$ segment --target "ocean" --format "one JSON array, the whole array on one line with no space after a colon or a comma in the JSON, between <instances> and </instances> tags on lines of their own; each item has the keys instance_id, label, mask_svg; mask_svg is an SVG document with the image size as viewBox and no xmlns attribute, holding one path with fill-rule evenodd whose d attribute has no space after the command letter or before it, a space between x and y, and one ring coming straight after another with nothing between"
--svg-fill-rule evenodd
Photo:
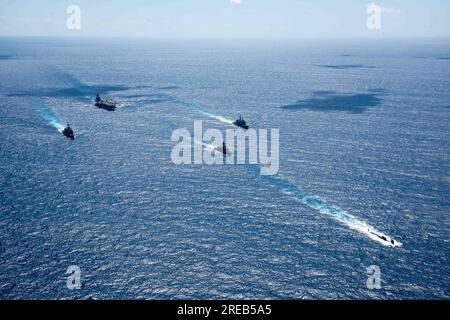
<instances>
[{"instance_id":1,"label":"ocean","mask_svg":"<svg viewBox=\"0 0 450 320\"><path fill-rule=\"evenodd\" d=\"M450 299L450 90L450 39L296 40L198 40L31 38L2 37L0 47L0 299ZM175 165L171 159L173 130L185 128L191 131L195 120L203 120L203 127L224 130L235 127L229 123L241 114L253 128L280 129L279 174L272 176L261 176L258 165ZM114 112L94 107L95 93L120 101ZM67 267L76 265L80 271L80 289L69 288ZM373 265L379 268L380 288L368 286ZM69 122L76 136L73 142L60 133ZM379 236L395 239L399 246L389 246Z\"/></svg>"}]
</instances>

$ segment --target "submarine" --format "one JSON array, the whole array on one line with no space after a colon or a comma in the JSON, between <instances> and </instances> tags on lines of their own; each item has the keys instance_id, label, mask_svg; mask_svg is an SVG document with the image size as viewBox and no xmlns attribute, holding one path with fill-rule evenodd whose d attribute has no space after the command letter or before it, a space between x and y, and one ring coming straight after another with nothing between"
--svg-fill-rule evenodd
<instances>
[{"instance_id":1,"label":"submarine","mask_svg":"<svg viewBox=\"0 0 450 320\"><path fill-rule=\"evenodd\" d=\"M67 124L67 127L62 131L63 135L67 137L72 140L74 140L75 136L73 131L69 124Z\"/></svg>"},{"instance_id":2,"label":"submarine","mask_svg":"<svg viewBox=\"0 0 450 320\"><path fill-rule=\"evenodd\" d=\"M226 147L226 143L224 142L223 142L221 147L217 147L214 149L222 153L224 157L229 156L231 156L231 151Z\"/></svg>"},{"instance_id":3,"label":"submarine","mask_svg":"<svg viewBox=\"0 0 450 320\"><path fill-rule=\"evenodd\" d=\"M246 130L250 129L249 128L249 127L246 122L242 117L241 115L238 117L240 118L233 122L234 126L235 125Z\"/></svg>"},{"instance_id":4,"label":"submarine","mask_svg":"<svg viewBox=\"0 0 450 320\"><path fill-rule=\"evenodd\" d=\"M95 101L95 106L100 108L105 109L109 111L113 111L116 109L116 105L119 104L114 100L104 100L100 97L98 93L97 93Z\"/></svg>"},{"instance_id":5,"label":"submarine","mask_svg":"<svg viewBox=\"0 0 450 320\"><path fill-rule=\"evenodd\" d=\"M401 243L399 243L393 239L383 235L378 234L369 229L368 231L373 235L374 235L385 242L391 246L396 247L400 247L401 245Z\"/></svg>"}]
</instances>

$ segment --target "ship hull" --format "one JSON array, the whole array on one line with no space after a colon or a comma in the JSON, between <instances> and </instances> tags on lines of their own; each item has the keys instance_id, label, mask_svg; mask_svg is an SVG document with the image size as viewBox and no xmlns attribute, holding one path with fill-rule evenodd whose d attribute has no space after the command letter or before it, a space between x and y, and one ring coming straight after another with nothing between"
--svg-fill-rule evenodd
<instances>
[{"instance_id":1,"label":"ship hull","mask_svg":"<svg viewBox=\"0 0 450 320\"><path fill-rule=\"evenodd\" d=\"M249 128L249 126L247 125L242 125L238 124L235 122L232 123L237 126L246 130L250 129Z\"/></svg>"},{"instance_id":2,"label":"ship hull","mask_svg":"<svg viewBox=\"0 0 450 320\"><path fill-rule=\"evenodd\" d=\"M73 134L69 134L63 133L63 135L72 140L74 140L75 136Z\"/></svg>"},{"instance_id":3,"label":"ship hull","mask_svg":"<svg viewBox=\"0 0 450 320\"><path fill-rule=\"evenodd\" d=\"M96 107L110 111L115 111L116 107L115 105L109 105L100 103L96 103L95 105Z\"/></svg>"}]
</instances>

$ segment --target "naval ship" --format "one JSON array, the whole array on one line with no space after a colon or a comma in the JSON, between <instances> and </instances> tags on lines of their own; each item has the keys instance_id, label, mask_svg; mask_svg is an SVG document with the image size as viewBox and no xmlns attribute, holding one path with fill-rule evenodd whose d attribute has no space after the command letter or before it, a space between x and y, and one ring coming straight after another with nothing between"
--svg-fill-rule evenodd
<instances>
[{"instance_id":1,"label":"naval ship","mask_svg":"<svg viewBox=\"0 0 450 320\"><path fill-rule=\"evenodd\" d=\"M237 120L233 122L233 124L246 130L250 129L249 128L249 127L246 123L246 121L242 118L241 114Z\"/></svg>"},{"instance_id":2,"label":"naval ship","mask_svg":"<svg viewBox=\"0 0 450 320\"><path fill-rule=\"evenodd\" d=\"M95 106L97 107L111 111L114 111L118 103L114 100L104 100L100 97L98 93L97 93L95 101Z\"/></svg>"},{"instance_id":3,"label":"naval ship","mask_svg":"<svg viewBox=\"0 0 450 320\"><path fill-rule=\"evenodd\" d=\"M73 130L71 129L69 124L67 124L67 127L62 131L63 135L67 137L72 140L74 140L75 137L74 134Z\"/></svg>"}]
</instances>

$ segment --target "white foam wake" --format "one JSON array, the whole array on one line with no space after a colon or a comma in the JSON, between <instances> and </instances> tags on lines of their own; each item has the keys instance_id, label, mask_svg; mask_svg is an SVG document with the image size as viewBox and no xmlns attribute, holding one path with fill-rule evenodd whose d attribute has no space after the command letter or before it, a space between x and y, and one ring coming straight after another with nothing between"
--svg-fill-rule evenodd
<instances>
[{"instance_id":1,"label":"white foam wake","mask_svg":"<svg viewBox=\"0 0 450 320\"><path fill-rule=\"evenodd\" d=\"M65 127L62 122L57 115L52 112L43 102L39 100L37 103L38 109L42 116L54 127L60 132L62 132L63 131Z\"/></svg>"},{"instance_id":2,"label":"white foam wake","mask_svg":"<svg viewBox=\"0 0 450 320\"><path fill-rule=\"evenodd\" d=\"M357 231L374 241L375 241L385 246L392 247L401 247L403 244L395 240L391 237L371 226L365 222L360 220L344 210L336 206L329 204L318 198L307 194L300 188L288 182L278 178L268 177L270 179L285 193L304 204L324 215L330 216L339 222L353 230Z\"/></svg>"},{"instance_id":3,"label":"white foam wake","mask_svg":"<svg viewBox=\"0 0 450 320\"><path fill-rule=\"evenodd\" d=\"M197 139L193 139L194 143L195 143L202 146L208 150L212 151L216 149L217 147L211 144L208 144L204 142Z\"/></svg>"},{"instance_id":4,"label":"white foam wake","mask_svg":"<svg viewBox=\"0 0 450 320\"><path fill-rule=\"evenodd\" d=\"M221 122L229 124L233 124L233 121L224 117L213 114L202 108L196 105L182 101L178 100L174 101L178 104L183 106L200 113L208 117L212 118Z\"/></svg>"}]
</instances>

